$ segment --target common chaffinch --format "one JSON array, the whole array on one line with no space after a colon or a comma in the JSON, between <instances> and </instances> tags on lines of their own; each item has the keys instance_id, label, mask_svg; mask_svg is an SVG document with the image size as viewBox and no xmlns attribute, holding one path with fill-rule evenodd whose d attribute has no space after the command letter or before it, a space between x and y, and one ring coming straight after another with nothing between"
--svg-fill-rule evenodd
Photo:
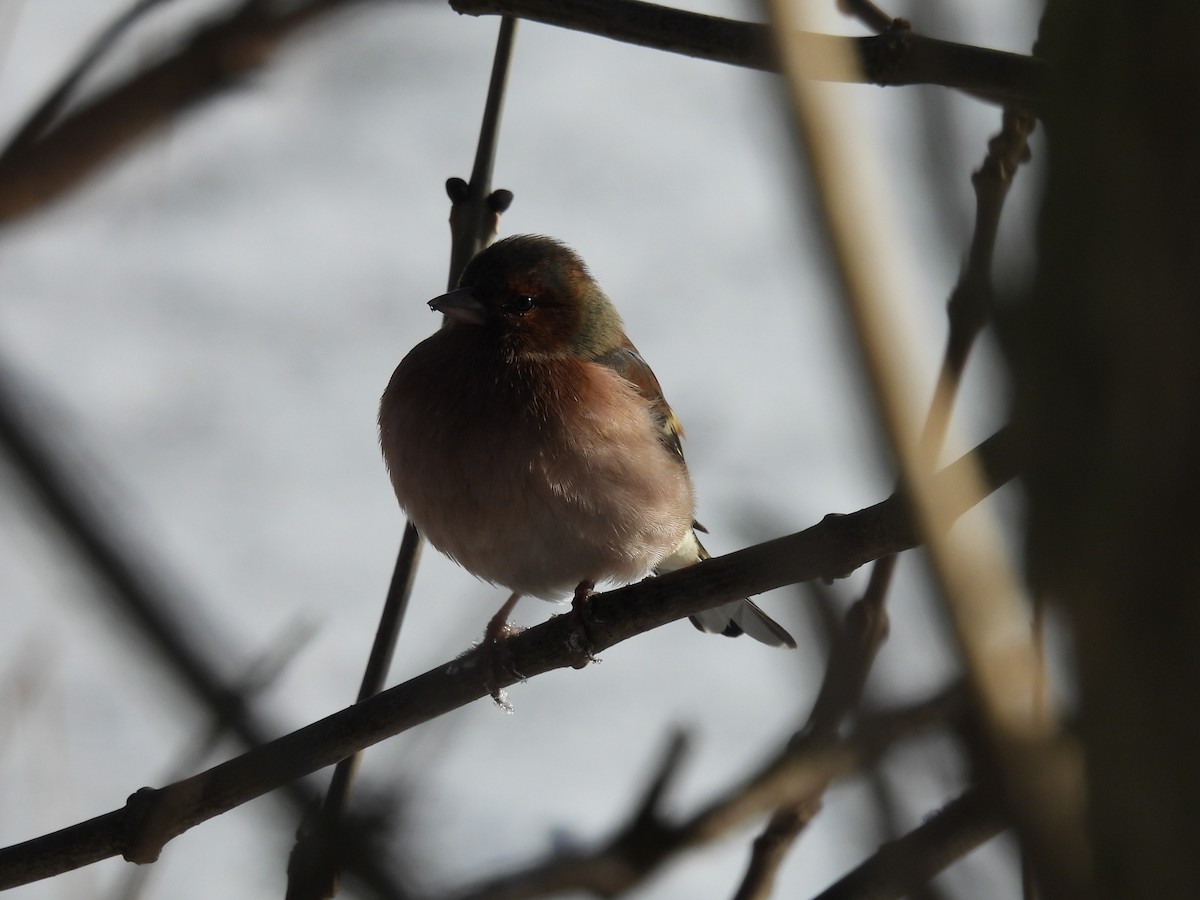
<instances>
[{"instance_id":1,"label":"common chaffinch","mask_svg":"<svg viewBox=\"0 0 1200 900\"><path fill-rule=\"evenodd\" d=\"M600 581L623 583L689 566L709 556L696 535L693 489L681 447L682 427L663 396L658 380L625 333L617 311L574 250L548 236L520 235L501 240L478 254L465 269L459 288L428 302L447 318L442 329L413 348L396 369L382 397L379 418L382 451L399 504L431 544L479 578L508 588L513 594L488 628L494 639L521 594L548 599L585 595ZM791 635L747 598L694 615L690 620L702 631L734 636L744 633L768 645L796 647Z\"/></svg>"}]
</instances>

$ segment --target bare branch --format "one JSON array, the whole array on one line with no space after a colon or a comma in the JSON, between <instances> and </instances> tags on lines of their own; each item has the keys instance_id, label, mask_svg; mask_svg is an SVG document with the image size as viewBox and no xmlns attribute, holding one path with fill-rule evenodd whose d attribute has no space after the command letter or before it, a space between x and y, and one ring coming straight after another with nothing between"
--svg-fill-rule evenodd
<instances>
[{"instance_id":1,"label":"bare branch","mask_svg":"<svg viewBox=\"0 0 1200 900\"><path fill-rule=\"evenodd\" d=\"M313 0L279 11L275 5L247 0L240 7L200 28L173 54L82 104L55 124L49 124L62 105L60 97L51 96L0 156L0 226L38 209L73 189L118 154L188 109L232 87L261 66L286 38L318 17L364 0ZM766 26L691 13L629 0L462 0L452 4L460 13L505 14L581 30L645 46L758 69L777 70ZM1018 102L1036 107L1048 81L1045 65L1033 58L927 38L900 28L860 39L806 33L797 37L805 53L822 56L829 45L849 45L862 64L863 80L876 85L937 84L962 89L994 102ZM62 98L75 89L75 80L66 79ZM844 76L830 69L825 76L838 81ZM119 21L109 30L118 35L124 25Z\"/></svg>"},{"instance_id":2,"label":"bare branch","mask_svg":"<svg viewBox=\"0 0 1200 900\"><path fill-rule=\"evenodd\" d=\"M457 12L473 15L502 14L586 32L620 41L714 61L768 71L779 69L768 26L684 11L633 0L449 0ZM829 47L844 48L859 59L862 75L853 75L836 66L822 66L816 76L825 80L858 82L886 86L933 84L962 89L996 102L1015 101L1034 105L1043 94L1047 77L1045 65L1034 58L923 37L905 29L893 29L883 34L856 39L807 32L795 35L800 51L817 61L827 59Z\"/></svg>"},{"instance_id":3,"label":"bare branch","mask_svg":"<svg viewBox=\"0 0 1200 900\"><path fill-rule=\"evenodd\" d=\"M815 900L897 900L910 894L951 864L1001 832L1007 826L997 804L976 787L968 791L944 807L907 835L885 844L870 858L818 896Z\"/></svg>"},{"instance_id":4,"label":"bare branch","mask_svg":"<svg viewBox=\"0 0 1200 900\"><path fill-rule=\"evenodd\" d=\"M170 0L139 0L135 4L109 24L85 51L75 65L63 76L58 85L29 116L10 141L5 154L25 148L43 134L46 129L66 105L84 78L125 33L144 16L158 6Z\"/></svg>"},{"instance_id":5,"label":"bare branch","mask_svg":"<svg viewBox=\"0 0 1200 900\"><path fill-rule=\"evenodd\" d=\"M795 840L822 807L820 795L799 803L778 809L772 816L768 824L754 841L746 875L734 896L733 900L767 900L772 894L778 869Z\"/></svg>"}]
</instances>

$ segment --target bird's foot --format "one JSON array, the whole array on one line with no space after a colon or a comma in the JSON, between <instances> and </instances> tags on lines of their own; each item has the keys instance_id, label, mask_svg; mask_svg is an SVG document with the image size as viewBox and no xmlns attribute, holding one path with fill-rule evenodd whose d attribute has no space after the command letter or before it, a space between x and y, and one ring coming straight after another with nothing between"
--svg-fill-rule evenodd
<instances>
[{"instance_id":1,"label":"bird's foot","mask_svg":"<svg viewBox=\"0 0 1200 900\"><path fill-rule=\"evenodd\" d=\"M596 620L592 615L590 599L594 588L594 581L583 581L576 587L572 601L572 615L577 626L571 633L569 640L571 649L576 652L583 653L586 658L575 667L582 668L588 663L601 661L595 656L596 644L591 626Z\"/></svg>"},{"instance_id":2,"label":"bird's foot","mask_svg":"<svg viewBox=\"0 0 1200 900\"><path fill-rule=\"evenodd\" d=\"M523 681L524 677L515 667L508 640L522 630L505 622L495 630L489 625L478 647L480 662L485 686L497 707L507 713L513 713L513 708L504 689L504 684L510 684L514 681Z\"/></svg>"},{"instance_id":3,"label":"bird's foot","mask_svg":"<svg viewBox=\"0 0 1200 900\"><path fill-rule=\"evenodd\" d=\"M489 621L478 649L485 687L498 707L509 714L514 711L503 688L504 684L517 680L524 680L524 676L515 668L508 640L521 630L508 623L507 618L515 606L520 595L514 594Z\"/></svg>"}]
</instances>

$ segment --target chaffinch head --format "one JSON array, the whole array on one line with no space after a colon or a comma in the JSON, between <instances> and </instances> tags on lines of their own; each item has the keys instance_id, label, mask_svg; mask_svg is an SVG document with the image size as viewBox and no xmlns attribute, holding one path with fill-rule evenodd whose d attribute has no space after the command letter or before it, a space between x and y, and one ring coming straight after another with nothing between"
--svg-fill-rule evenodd
<instances>
[{"instance_id":1,"label":"chaffinch head","mask_svg":"<svg viewBox=\"0 0 1200 900\"><path fill-rule=\"evenodd\" d=\"M499 241L476 256L465 269L458 288L428 303L447 318L442 329L416 346L398 365L382 397L379 422L382 450L400 506L430 543L476 576L514 592L504 616L520 594L555 600L602 581L623 583L688 566L709 556L695 534L693 489L680 443L683 432L653 373L624 332L616 309L575 252L552 238L522 234ZM692 616L698 629L733 636L746 633L766 644L795 647L792 636L747 599Z\"/></svg>"}]
</instances>

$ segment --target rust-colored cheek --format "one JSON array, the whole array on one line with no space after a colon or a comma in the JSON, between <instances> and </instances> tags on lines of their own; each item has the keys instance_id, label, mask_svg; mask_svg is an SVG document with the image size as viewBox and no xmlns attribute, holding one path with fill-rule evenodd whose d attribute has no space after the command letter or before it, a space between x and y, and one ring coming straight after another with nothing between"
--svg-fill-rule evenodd
<instances>
[{"instance_id":1,"label":"rust-colored cheek","mask_svg":"<svg viewBox=\"0 0 1200 900\"><path fill-rule=\"evenodd\" d=\"M524 353L547 354L563 353L569 350L577 330L575 318L567 308L537 308L513 322L511 330L511 344L517 354Z\"/></svg>"}]
</instances>

